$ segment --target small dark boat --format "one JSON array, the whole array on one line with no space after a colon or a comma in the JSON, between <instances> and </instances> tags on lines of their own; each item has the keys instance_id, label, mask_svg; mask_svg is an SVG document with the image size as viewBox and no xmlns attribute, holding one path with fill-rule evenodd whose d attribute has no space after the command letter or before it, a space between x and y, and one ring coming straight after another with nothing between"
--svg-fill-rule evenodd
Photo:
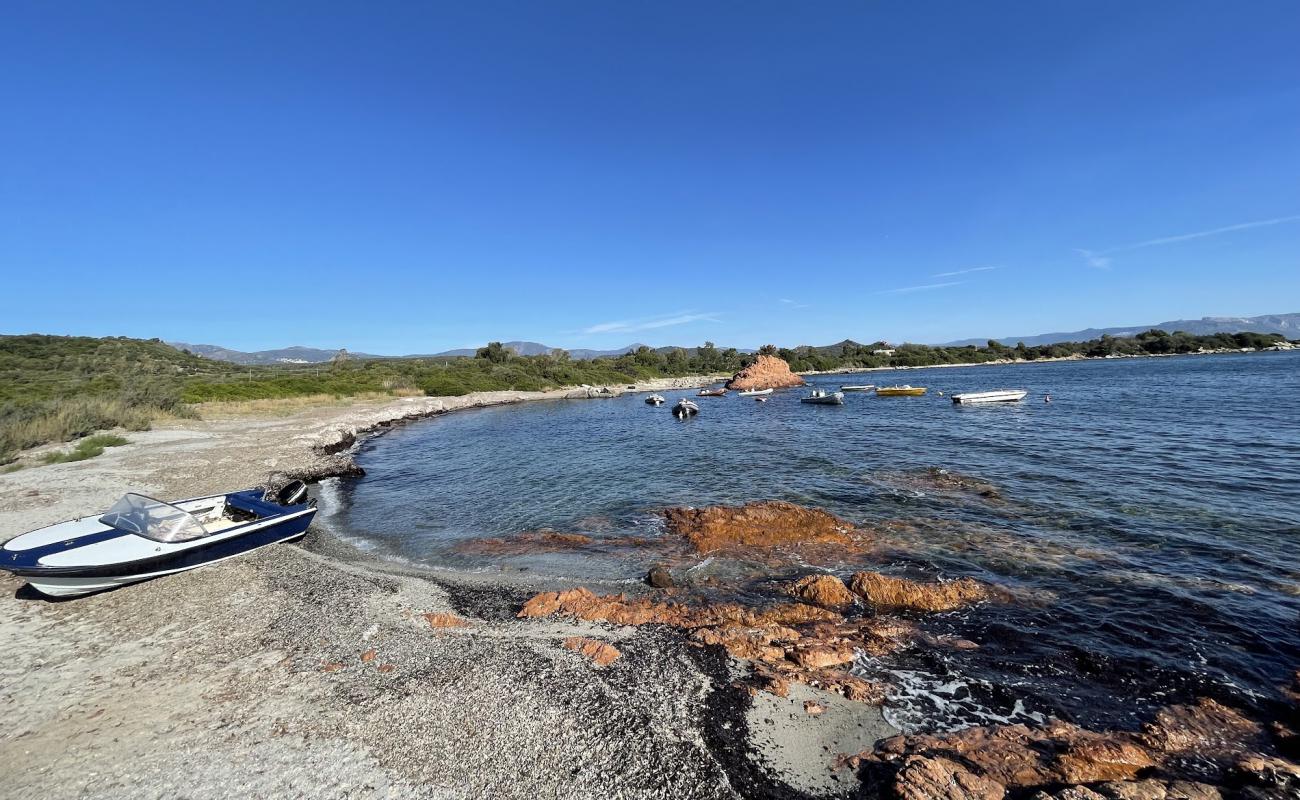
<instances>
[{"instance_id":1,"label":"small dark boat","mask_svg":"<svg viewBox=\"0 0 1300 800\"><path fill-rule=\"evenodd\" d=\"M262 547L303 537L316 512L315 501L308 498L306 485L296 480L276 492L254 489L169 503L135 493L127 493L104 514L70 520L17 536L0 546L0 568L25 579L36 591L55 597L83 595L173 573L185 571L232 558Z\"/></svg>"},{"instance_id":2,"label":"small dark boat","mask_svg":"<svg viewBox=\"0 0 1300 800\"><path fill-rule=\"evenodd\" d=\"M661 405L665 402L665 398L658 394L653 394L645 399L646 404L657 406Z\"/></svg>"},{"instance_id":3,"label":"small dark boat","mask_svg":"<svg viewBox=\"0 0 1300 800\"><path fill-rule=\"evenodd\" d=\"M719 388L709 389L702 389L698 392L698 396L703 397L721 397L726 395L728 391L724 386Z\"/></svg>"},{"instance_id":4,"label":"small dark boat","mask_svg":"<svg viewBox=\"0 0 1300 800\"><path fill-rule=\"evenodd\" d=\"M699 414L699 406L693 401L683 398L673 407L673 415L680 419L684 419Z\"/></svg>"}]
</instances>

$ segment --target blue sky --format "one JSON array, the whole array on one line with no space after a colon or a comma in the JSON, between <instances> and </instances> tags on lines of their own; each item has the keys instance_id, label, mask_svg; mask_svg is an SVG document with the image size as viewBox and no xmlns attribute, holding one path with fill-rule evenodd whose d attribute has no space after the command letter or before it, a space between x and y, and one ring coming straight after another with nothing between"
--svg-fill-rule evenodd
<instances>
[{"instance_id":1,"label":"blue sky","mask_svg":"<svg viewBox=\"0 0 1300 800\"><path fill-rule=\"evenodd\" d=\"M300 344L382 353L425 352L511 338L598 349L629 344L819 344L843 339L935 342L1191 317L1300 312L1300 4L1279 2L679 3L544 2L390 3L8 2L0 30L0 331L158 337L250 349Z\"/></svg>"}]
</instances>

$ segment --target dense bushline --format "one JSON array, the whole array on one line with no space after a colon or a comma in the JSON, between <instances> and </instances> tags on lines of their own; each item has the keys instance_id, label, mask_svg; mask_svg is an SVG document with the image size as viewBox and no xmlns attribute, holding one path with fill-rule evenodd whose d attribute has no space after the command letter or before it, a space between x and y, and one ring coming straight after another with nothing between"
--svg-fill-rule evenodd
<instances>
[{"instance_id":1,"label":"dense bushline","mask_svg":"<svg viewBox=\"0 0 1300 800\"><path fill-rule=\"evenodd\" d=\"M145 429L160 415L193 415L192 405L212 401L263 400L325 394L340 397L374 393L415 393L448 396L491 390L538 390L584 384L624 384L647 378L736 372L756 357L707 343L697 348L640 349L618 357L574 362L563 349L539 356L518 356L498 343L481 348L473 358L343 360L319 365L242 366L200 358L151 339L26 336L0 336L0 465L13 459L18 451L44 443L68 441L108 428ZM1285 337L1275 334L1240 333L1200 336L1152 330L1131 338L1104 337L1087 342L1031 347L1007 347L991 340L986 347L932 347L921 345L861 344L849 341L825 347L763 348L760 352L782 356L797 371L934 365L1062 357L1166 354L1271 346Z\"/></svg>"}]
</instances>

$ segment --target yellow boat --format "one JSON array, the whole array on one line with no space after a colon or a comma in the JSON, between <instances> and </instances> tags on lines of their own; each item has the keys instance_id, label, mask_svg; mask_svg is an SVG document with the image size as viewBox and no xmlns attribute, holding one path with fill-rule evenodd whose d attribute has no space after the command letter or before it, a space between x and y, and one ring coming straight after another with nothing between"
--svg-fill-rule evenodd
<instances>
[{"instance_id":1,"label":"yellow boat","mask_svg":"<svg viewBox=\"0 0 1300 800\"><path fill-rule=\"evenodd\" d=\"M920 396L926 394L927 387L913 387L909 385L902 386L882 387L877 387L875 391L878 396Z\"/></svg>"}]
</instances>

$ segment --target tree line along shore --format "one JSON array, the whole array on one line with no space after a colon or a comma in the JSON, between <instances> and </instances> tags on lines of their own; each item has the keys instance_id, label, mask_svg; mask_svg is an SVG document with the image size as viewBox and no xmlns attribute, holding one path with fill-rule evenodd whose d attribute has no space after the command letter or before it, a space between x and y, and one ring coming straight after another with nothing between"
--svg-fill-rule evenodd
<instances>
[{"instance_id":1,"label":"tree line along shore","mask_svg":"<svg viewBox=\"0 0 1300 800\"><path fill-rule=\"evenodd\" d=\"M108 429L145 430L159 417L197 417L201 403L314 397L337 398L410 395L459 396L473 392L503 390L537 391L577 385L625 384L657 378L737 372L763 354L780 356L797 372L828 372L1070 358L1092 358L1269 349L1292 346L1281 334L1242 333L1199 336L1155 329L1127 338L1104 336L1094 340L1029 347L1009 347L992 340L984 347L842 342L831 346L782 348L767 344L755 354L707 343L695 348L641 348L619 356L574 361L565 350L524 357L494 341L471 357L339 359L327 364L241 365L207 359L172 347L157 339L70 337L43 335L0 336L0 466L14 461L23 450L50 443L67 442Z\"/></svg>"}]
</instances>

